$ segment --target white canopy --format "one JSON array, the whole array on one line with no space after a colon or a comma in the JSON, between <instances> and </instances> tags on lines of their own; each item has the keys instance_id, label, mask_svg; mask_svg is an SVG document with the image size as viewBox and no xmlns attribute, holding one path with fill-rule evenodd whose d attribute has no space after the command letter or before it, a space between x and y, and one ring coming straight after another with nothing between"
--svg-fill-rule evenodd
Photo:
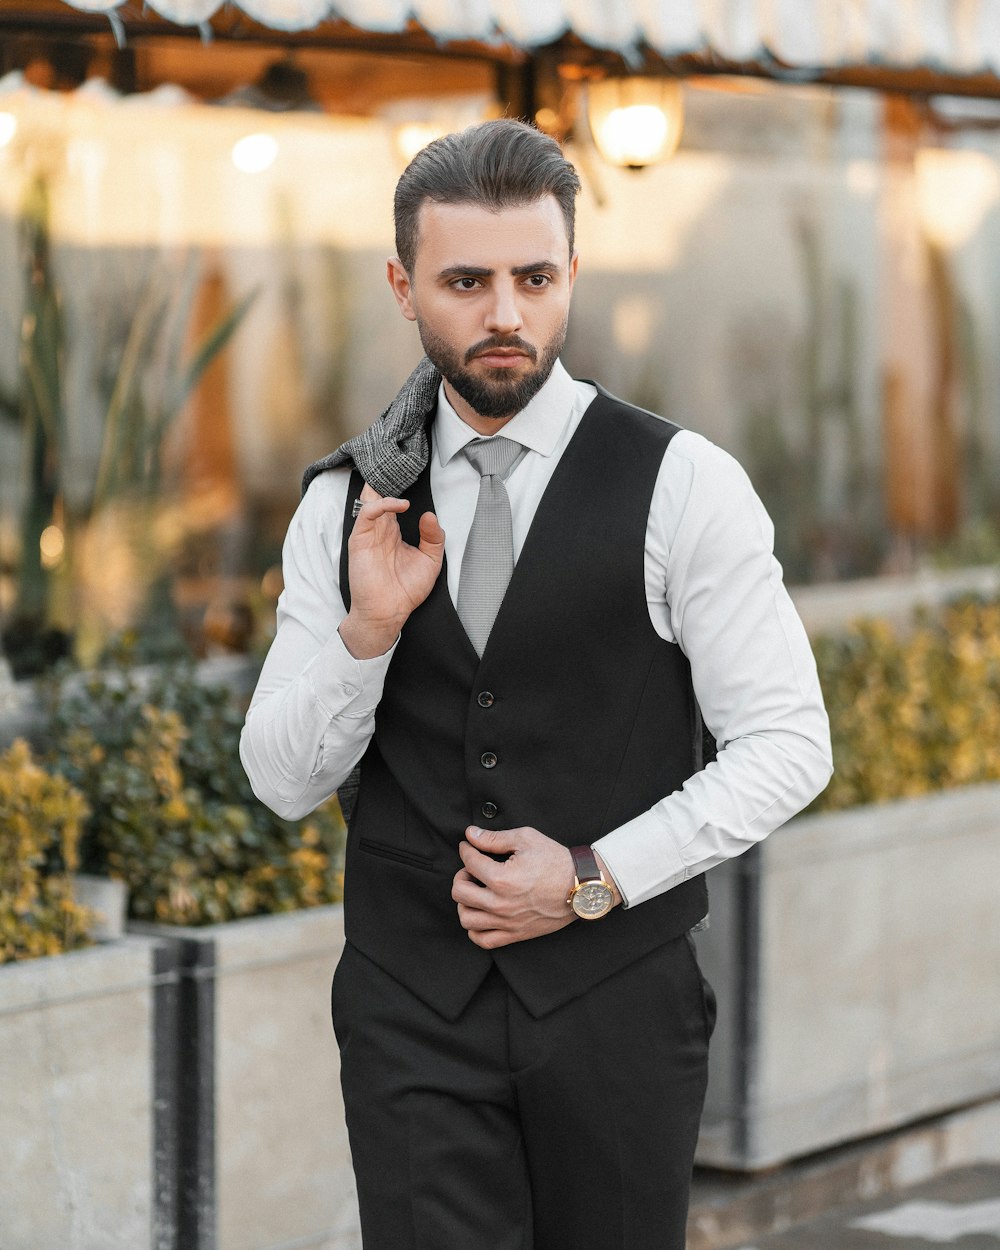
<instances>
[{"instance_id":1,"label":"white canopy","mask_svg":"<svg viewBox=\"0 0 1000 1250\"><path fill-rule=\"evenodd\" d=\"M381 33L402 33L413 19L438 41L468 40L509 43L527 49L547 44L570 32L590 46L630 55L645 43L664 57L711 53L733 63L772 58L794 67L835 67L864 64L900 68L925 67L951 74L1000 73L1000 0L334 0L229 0L231 6L277 31L308 30L326 19L342 19L361 29ZM224 0L147 0L148 9L182 25L202 25L224 6ZM113 14L122 0L66 0L79 10Z\"/></svg>"}]
</instances>

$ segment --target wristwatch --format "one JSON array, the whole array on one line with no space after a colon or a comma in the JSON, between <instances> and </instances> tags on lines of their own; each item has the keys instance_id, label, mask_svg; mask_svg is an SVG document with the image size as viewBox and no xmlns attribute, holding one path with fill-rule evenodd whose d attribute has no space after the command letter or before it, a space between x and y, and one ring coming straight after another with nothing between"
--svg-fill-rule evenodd
<instances>
[{"instance_id":1,"label":"wristwatch","mask_svg":"<svg viewBox=\"0 0 1000 1250\"><path fill-rule=\"evenodd\" d=\"M586 920L594 920L604 917L613 908L614 896L611 886L604 880L593 851L589 845L570 847L574 867L575 883L567 899L577 917Z\"/></svg>"}]
</instances>

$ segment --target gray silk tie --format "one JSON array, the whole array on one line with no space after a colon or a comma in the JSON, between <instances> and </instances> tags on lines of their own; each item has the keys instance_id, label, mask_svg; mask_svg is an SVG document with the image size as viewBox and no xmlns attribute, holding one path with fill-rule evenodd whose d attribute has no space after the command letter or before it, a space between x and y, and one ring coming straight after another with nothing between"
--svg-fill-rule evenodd
<instances>
[{"instance_id":1,"label":"gray silk tie","mask_svg":"<svg viewBox=\"0 0 1000 1250\"><path fill-rule=\"evenodd\" d=\"M504 482L525 452L521 444L502 436L473 440L463 448L464 453L481 477L476 510L463 557L458 594L458 614L477 653L482 655L513 570L513 550L511 508Z\"/></svg>"}]
</instances>

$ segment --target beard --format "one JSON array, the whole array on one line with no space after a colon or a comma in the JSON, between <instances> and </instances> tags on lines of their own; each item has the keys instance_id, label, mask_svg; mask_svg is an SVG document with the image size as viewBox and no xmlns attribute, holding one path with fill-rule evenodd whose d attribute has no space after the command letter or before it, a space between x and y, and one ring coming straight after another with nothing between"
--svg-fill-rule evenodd
<instances>
[{"instance_id":1,"label":"beard","mask_svg":"<svg viewBox=\"0 0 1000 1250\"><path fill-rule=\"evenodd\" d=\"M418 329L425 354L448 382L479 416L489 419L506 420L522 410L538 392L548 379L565 342L568 323L565 319L556 334L543 348L540 355L537 349L516 336L495 335L481 341L462 354L418 321ZM503 367L486 367L479 373L472 373L467 367L477 355L496 348L513 348L525 353L534 367L517 378L510 378L510 369Z\"/></svg>"}]
</instances>

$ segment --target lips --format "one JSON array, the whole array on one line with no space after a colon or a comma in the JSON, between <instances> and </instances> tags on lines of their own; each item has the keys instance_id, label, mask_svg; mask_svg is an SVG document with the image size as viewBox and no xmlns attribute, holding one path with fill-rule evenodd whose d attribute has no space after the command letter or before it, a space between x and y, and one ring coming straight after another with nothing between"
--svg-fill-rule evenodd
<instances>
[{"instance_id":1,"label":"lips","mask_svg":"<svg viewBox=\"0 0 1000 1250\"><path fill-rule=\"evenodd\" d=\"M493 349L479 354L475 357L490 367L509 368L529 358L525 353L514 350Z\"/></svg>"}]
</instances>

